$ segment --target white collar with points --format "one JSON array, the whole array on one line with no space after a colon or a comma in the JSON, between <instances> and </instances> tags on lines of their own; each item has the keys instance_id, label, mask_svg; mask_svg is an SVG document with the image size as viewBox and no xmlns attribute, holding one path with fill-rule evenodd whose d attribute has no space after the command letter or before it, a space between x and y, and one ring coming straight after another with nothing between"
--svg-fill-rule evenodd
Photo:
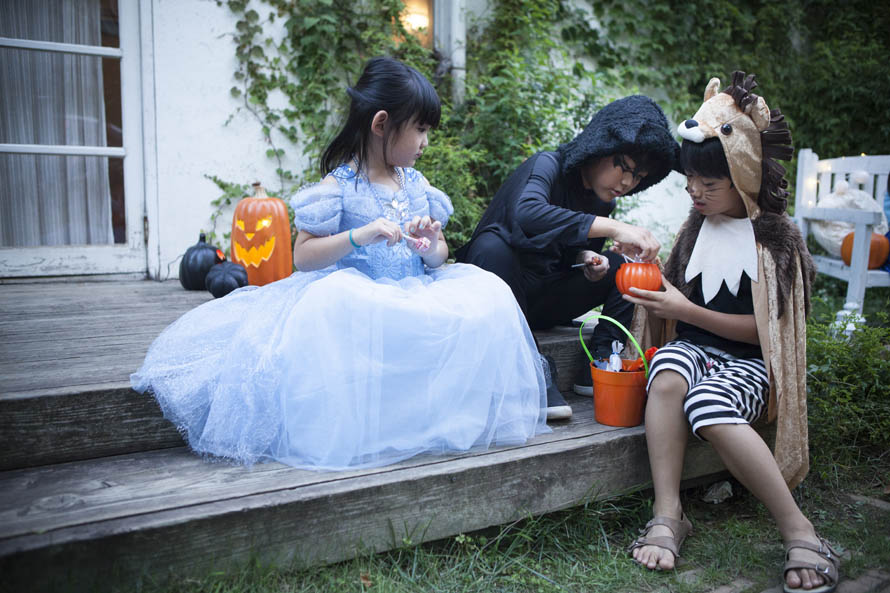
<instances>
[{"instance_id":1,"label":"white collar with points","mask_svg":"<svg viewBox=\"0 0 890 593\"><path fill-rule=\"evenodd\" d=\"M758 261L753 226L749 218L734 218L724 215L712 215L706 217L700 230L685 272L685 279L688 284L701 273L701 284L705 304L709 303L717 294L723 281L734 297L738 295L742 272L746 273L753 282L758 281Z\"/></svg>"}]
</instances>

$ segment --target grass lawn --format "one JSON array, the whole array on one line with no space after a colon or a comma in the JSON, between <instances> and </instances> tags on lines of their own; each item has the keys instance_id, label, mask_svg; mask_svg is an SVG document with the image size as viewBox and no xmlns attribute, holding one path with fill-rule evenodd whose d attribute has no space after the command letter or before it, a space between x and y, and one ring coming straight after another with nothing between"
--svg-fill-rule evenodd
<instances>
[{"instance_id":1,"label":"grass lawn","mask_svg":"<svg viewBox=\"0 0 890 593\"><path fill-rule=\"evenodd\" d=\"M718 505L700 500L707 487L686 490L684 505L696 529L684 546L684 562L675 572L654 573L634 565L624 550L651 515L649 493L641 492L523 521L494 530L461 535L441 541L358 558L331 566L297 570L252 566L229 578L210 576L203 582L183 582L163 590L171 592L243 592L270 593L322 591L427 592L475 592L482 591L527 592L586 591L613 592L648 591L705 592L743 577L752 584L745 590L757 592L779 584L783 555L780 537L764 508L738 484L731 481L735 495ZM890 566L890 512L848 497L852 494L888 501L887 485L890 481L890 458L876 461L871 479L857 471L843 480L843 468L827 479L812 475L795 491L800 504L820 532L846 555L841 574L852 579L869 568Z\"/></svg>"}]
</instances>

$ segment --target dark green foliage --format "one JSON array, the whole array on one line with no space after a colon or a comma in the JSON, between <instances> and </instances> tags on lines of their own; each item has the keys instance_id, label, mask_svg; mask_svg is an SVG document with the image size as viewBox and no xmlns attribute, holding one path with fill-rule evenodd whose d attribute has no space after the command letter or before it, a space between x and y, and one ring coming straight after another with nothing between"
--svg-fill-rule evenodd
<instances>
[{"instance_id":1,"label":"dark green foliage","mask_svg":"<svg viewBox=\"0 0 890 593\"><path fill-rule=\"evenodd\" d=\"M436 72L441 57L408 34L397 18L404 6L400 0L264 0L250 4L242 0L221 1L236 15L235 51L239 64L232 93L257 120L269 145L267 156L278 162L279 196L285 197L303 183L317 180L314 168L318 155L334 134L346 109L345 87L355 80L366 58L386 54L403 60L434 80L443 102L443 122L431 137L431 146L417 167L455 200L456 214L447 233L452 247L463 243L498 186L517 165L535 151L555 148L584 126L596 109L613 99L639 91L656 98L673 121L690 117L699 105L708 79L716 75L726 84L733 69L756 73L769 106L786 112L797 148L810 147L823 157L886 152L890 142L890 80L884 65L890 53L890 5L863 0L840 3L827 0L755 1L708 0L653 2L645 0L490 0L482 19L468 24L465 102L453 105L451 77ZM283 156L297 147L311 160L304 172L285 170ZM268 24L284 22L284 37L273 39L265 32Z\"/></svg>"},{"instance_id":2,"label":"dark green foliage","mask_svg":"<svg viewBox=\"0 0 890 593\"><path fill-rule=\"evenodd\" d=\"M699 106L707 80L717 75L725 85L733 69L758 74L762 93L771 108L781 108L790 123L796 149L809 147L825 158L849 155L886 153L890 142L890 81L885 64L890 51L890 5L862 0L841 3L828 0L754 1L741 3L728 0L710 0L651 2L644 0L605 0L591 3L603 30L593 29L576 11L573 24L562 29L564 38L597 61L601 78L609 85L624 89L633 85L654 91L670 117L678 120L690 117Z\"/></svg>"},{"instance_id":3,"label":"dark green foliage","mask_svg":"<svg viewBox=\"0 0 890 593\"><path fill-rule=\"evenodd\" d=\"M286 196L303 183L317 181L316 160L339 126L347 106L346 87L354 82L367 58L385 54L401 59L435 81L443 104L442 121L417 168L454 200L455 214L448 226L447 238L453 249L467 240L491 196L509 172L532 153L567 140L590 118L595 92L581 93L581 79L593 80L593 75L573 60L551 34L566 15L559 0L508 0L494 3L485 22L470 25L465 101L455 108L451 99L452 81L449 76L435 76L440 57L406 32L398 18L403 6L400 0L371 0L361 3L338 0L264 0L262 6L271 10L263 16L241 0L231 0L225 4L238 18L234 37L239 65L232 93L257 120L270 147L266 154L277 161L281 196ZM284 155L298 145L310 162L303 172L284 170ZM242 186L212 178L226 194L215 202L216 215L231 202ZM263 25L285 19L285 37L279 41L265 38ZM272 94L287 98L285 107L273 107Z\"/></svg>"},{"instance_id":4,"label":"dark green foliage","mask_svg":"<svg viewBox=\"0 0 890 593\"><path fill-rule=\"evenodd\" d=\"M862 325L847 338L828 322L811 321L808 325L807 348L808 405L811 449L814 471L823 477L834 474L838 465L846 468L868 466L871 461L887 455L890 450L890 318L885 311L874 313L875 325Z\"/></svg>"}]
</instances>

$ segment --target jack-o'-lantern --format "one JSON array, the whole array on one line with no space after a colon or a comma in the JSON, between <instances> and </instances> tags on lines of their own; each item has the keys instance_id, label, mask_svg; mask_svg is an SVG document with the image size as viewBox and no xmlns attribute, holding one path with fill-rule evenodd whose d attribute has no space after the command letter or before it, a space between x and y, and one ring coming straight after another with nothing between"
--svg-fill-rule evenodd
<instances>
[{"instance_id":1,"label":"jack-o'-lantern","mask_svg":"<svg viewBox=\"0 0 890 593\"><path fill-rule=\"evenodd\" d=\"M661 272L655 263L646 263L628 262L621 265L616 274L615 280L616 286L622 294L630 294L629 287L634 287L645 290L657 291L661 288L662 284Z\"/></svg>"},{"instance_id":2,"label":"jack-o'-lantern","mask_svg":"<svg viewBox=\"0 0 890 593\"><path fill-rule=\"evenodd\" d=\"M890 252L890 242L886 236L876 233L872 233L870 241L867 269L876 269L882 266L887 259ZM841 246L841 256L844 262L847 266L851 266L852 253L855 234L851 232L844 237Z\"/></svg>"},{"instance_id":3,"label":"jack-o'-lantern","mask_svg":"<svg viewBox=\"0 0 890 593\"><path fill-rule=\"evenodd\" d=\"M282 279L292 274L293 266L290 226L286 204L282 200L267 195L265 189L258 183L253 183L254 195L244 197L237 205L234 213L231 237L231 252L232 260L243 265L247 271L249 284L260 286Z\"/></svg>"}]
</instances>

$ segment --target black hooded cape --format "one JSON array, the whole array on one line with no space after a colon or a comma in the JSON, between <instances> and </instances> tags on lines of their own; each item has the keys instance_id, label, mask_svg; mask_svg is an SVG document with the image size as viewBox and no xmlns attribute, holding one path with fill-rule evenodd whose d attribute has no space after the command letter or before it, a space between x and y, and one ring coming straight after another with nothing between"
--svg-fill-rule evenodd
<instances>
[{"instance_id":1,"label":"black hooded cape","mask_svg":"<svg viewBox=\"0 0 890 593\"><path fill-rule=\"evenodd\" d=\"M470 244L481 232L495 232L517 252L524 266L542 276L555 274L571 265L580 250L587 249L600 252L605 238L587 239L587 233L596 216L607 216L614 210L614 203L601 200L594 192L583 187L579 166L598 158L618 154L649 152L655 157L648 174L630 194L641 191L659 182L673 169L678 169L679 145L673 137L667 119L656 103L647 97L636 95L614 101L599 111L580 135L554 152L536 153L518 167L498 190L476 228L471 241L456 252L458 261L464 261Z\"/></svg>"}]
</instances>

